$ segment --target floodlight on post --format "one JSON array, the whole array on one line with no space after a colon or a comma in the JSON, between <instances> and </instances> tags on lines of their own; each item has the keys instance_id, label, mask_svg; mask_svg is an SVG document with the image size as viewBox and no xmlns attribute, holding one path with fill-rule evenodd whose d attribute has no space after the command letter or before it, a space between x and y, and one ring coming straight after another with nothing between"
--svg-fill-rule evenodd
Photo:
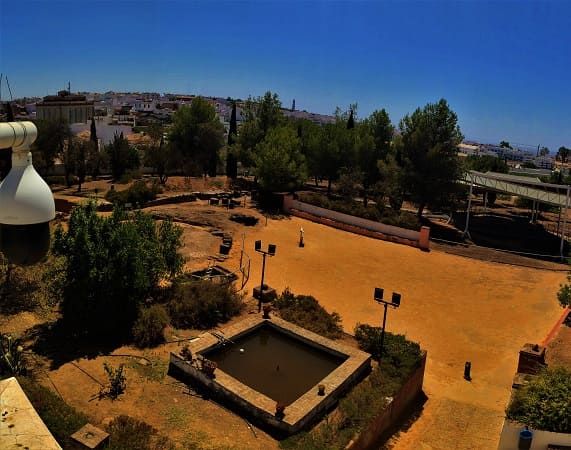
<instances>
[{"instance_id":1,"label":"floodlight on post","mask_svg":"<svg viewBox=\"0 0 571 450\"><path fill-rule=\"evenodd\" d=\"M268 244L268 251L262 250L262 241L258 239L255 243L255 250L263 255L263 261L261 279L259 298L258 305L258 312L261 312L261 310L263 299L264 285L265 265L266 257L267 255L271 256L275 256L276 250L276 244Z\"/></svg>"},{"instance_id":2,"label":"floodlight on post","mask_svg":"<svg viewBox=\"0 0 571 450\"><path fill-rule=\"evenodd\" d=\"M49 221L55 218L55 202L49 186L39 175L33 167L30 146L37 138L37 129L33 122L6 122L0 124L0 148L12 148L12 168L0 185L0 243L1 249L10 262L17 264L33 264L43 257L49 249L50 234L49 229Z\"/></svg>"},{"instance_id":3,"label":"floodlight on post","mask_svg":"<svg viewBox=\"0 0 571 450\"><path fill-rule=\"evenodd\" d=\"M381 336L381 340L379 356L379 368L381 362L384 346L384 342L386 322L387 312L388 306L395 308L400 307L401 297L400 293L393 292L391 302L386 301L383 299L384 293L384 289L376 287L374 289L374 300L379 303L383 304L384 308L383 320Z\"/></svg>"}]
</instances>

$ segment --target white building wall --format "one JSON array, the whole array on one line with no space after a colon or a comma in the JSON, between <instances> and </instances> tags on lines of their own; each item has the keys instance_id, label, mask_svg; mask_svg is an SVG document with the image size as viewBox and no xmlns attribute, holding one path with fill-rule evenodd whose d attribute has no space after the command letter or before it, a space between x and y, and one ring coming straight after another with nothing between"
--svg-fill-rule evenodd
<instances>
[{"instance_id":1,"label":"white building wall","mask_svg":"<svg viewBox=\"0 0 571 450\"><path fill-rule=\"evenodd\" d=\"M534 430L532 428L533 434L534 432L530 450L546 450L549 444L553 444L571 446L571 434L558 433ZM523 425L506 420L503 427L498 448L498 450L514 450L518 449L519 436L519 432L524 428Z\"/></svg>"}]
</instances>

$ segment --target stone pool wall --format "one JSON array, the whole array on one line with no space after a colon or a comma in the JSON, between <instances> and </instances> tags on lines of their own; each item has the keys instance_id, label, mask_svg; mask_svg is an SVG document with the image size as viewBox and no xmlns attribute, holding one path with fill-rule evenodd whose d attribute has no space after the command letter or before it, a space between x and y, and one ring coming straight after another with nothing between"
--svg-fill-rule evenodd
<instances>
[{"instance_id":1,"label":"stone pool wall","mask_svg":"<svg viewBox=\"0 0 571 450\"><path fill-rule=\"evenodd\" d=\"M276 401L242 383L219 369L215 370L215 379L211 378L200 370L197 363L186 361L178 355L171 353L169 373L192 386L201 393L206 393L222 403L231 407L262 428L281 436L294 434L308 427L321 419L322 415L336 404L339 398L355 384L371 371L371 359L369 354L328 339L273 316L269 321L257 316L242 321L221 331L222 335L229 340L235 339L264 325L269 325L303 342L334 354L347 356L346 360L336 369L318 383L325 385L325 395L319 397L317 385L285 408L285 415L282 420L275 417ZM194 358L219 344L219 339L210 334L203 334L201 338L188 344Z\"/></svg>"}]
</instances>

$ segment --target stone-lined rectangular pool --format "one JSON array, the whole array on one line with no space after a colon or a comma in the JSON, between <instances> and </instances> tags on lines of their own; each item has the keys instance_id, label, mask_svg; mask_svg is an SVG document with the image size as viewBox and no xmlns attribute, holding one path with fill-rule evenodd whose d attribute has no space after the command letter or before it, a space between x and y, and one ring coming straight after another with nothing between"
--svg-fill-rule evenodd
<instances>
[{"instance_id":1,"label":"stone-lined rectangular pool","mask_svg":"<svg viewBox=\"0 0 571 450\"><path fill-rule=\"evenodd\" d=\"M371 370L370 355L357 349L323 337L276 317L266 320L256 315L214 333L219 337L207 332L198 339L190 343L189 348L193 356L193 360L171 353L169 373L187 383L199 392L212 397L269 431L283 436L296 433L321 419L324 413L336 404L339 398ZM218 362L213 379L199 369L202 357ZM286 404L284 416L276 416L276 402ZM318 395L318 385L324 385L326 395Z\"/></svg>"},{"instance_id":2,"label":"stone-lined rectangular pool","mask_svg":"<svg viewBox=\"0 0 571 450\"><path fill-rule=\"evenodd\" d=\"M308 345L302 341L280 331L266 322L261 326L242 336L232 342L204 353L203 356L217 363L218 369L227 373L246 385L276 401L291 404L309 390L320 382L347 359L346 355L335 354L314 346Z\"/></svg>"}]
</instances>

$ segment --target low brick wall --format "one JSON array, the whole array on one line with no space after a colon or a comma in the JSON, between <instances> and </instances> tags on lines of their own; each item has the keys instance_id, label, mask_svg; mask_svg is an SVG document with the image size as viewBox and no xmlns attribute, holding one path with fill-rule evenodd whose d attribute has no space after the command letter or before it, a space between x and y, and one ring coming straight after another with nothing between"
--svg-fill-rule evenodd
<instances>
[{"instance_id":1,"label":"low brick wall","mask_svg":"<svg viewBox=\"0 0 571 450\"><path fill-rule=\"evenodd\" d=\"M430 227L421 227L420 231L409 230L341 213L312 205L295 200L290 196L284 196L283 209L286 213L312 221L346 231L379 239L419 248L425 250L429 250L429 239Z\"/></svg>"},{"instance_id":2,"label":"low brick wall","mask_svg":"<svg viewBox=\"0 0 571 450\"><path fill-rule=\"evenodd\" d=\"M421 362L419 367L402 387L383 412L374 419L369 425L365 431L347 445L346 449L357 450L375 450L379 448L379 442L390 428L395 424L419 397L422 391L423 381L426 362L426 351L424 351Z\"/></svg>"}]
</instances>

